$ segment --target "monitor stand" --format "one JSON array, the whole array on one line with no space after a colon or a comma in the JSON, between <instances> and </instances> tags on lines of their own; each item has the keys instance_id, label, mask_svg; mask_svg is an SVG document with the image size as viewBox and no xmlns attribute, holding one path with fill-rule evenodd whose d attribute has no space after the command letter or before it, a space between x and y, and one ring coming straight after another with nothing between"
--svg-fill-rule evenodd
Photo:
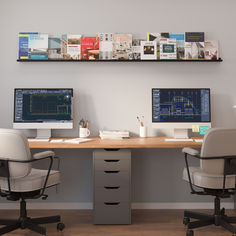
<instances>
[{"instance_id":1,"label":"monitor stand","mask_svg":"<svg viewBox=\"0 0 236 236\"><path fill-rule=\"evenodd\" d=\"M51 137L51 129L37 129L37 134L36 139L38 139L49 140Z\"/></svg>"},{"instance_id":2,"label":"monitor stand","mask_svg":"<svg viewBox=\"0 0 236 236\"><path fill-rule=\"evenodd\" d=\"M188 129L184 129L176 128L174 130L174 138L178 139L179 138L184 138L188 139L189 138L188 135Z\"/></svg>"}]
</instances>

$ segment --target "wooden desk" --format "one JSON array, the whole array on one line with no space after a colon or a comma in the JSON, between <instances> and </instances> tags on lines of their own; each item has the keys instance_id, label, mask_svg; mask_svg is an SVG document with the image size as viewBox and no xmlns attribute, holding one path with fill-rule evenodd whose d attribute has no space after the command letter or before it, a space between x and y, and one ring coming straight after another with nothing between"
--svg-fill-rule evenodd
<instances>
[{"instance_id":1,"label":"wooden desk","mask_svg":"<svg viewBox=\"0 0 236 236\"><path fill-rule=\"evenodd\" d=\"M161 148L163 149L176 148L180 149L184 147L200 148L202 143L191 141L193 142L174 141L176 142L165 141L165 137L149 137L147 138L133 137L129 139L115 140L108 139L102 140L98 137L93 137L91 141L77 144L62 142L58 143L50 142L29 142L30 149L97 149L93 151L93 172L94 180L93 193L94 199L93 206L94 224L131 224L131 149ZM67 139L65 138L51 138L54 139ZM110 149L109 152L101 149Z\"/></svg>"},{"instance_id":2,"label":"wooden desk","mask_svg":"<svg viewBox=\"0 0 236 236\"><path fill-rule=\"evenodd\" d=\"M50 148L59 149L81 149L79 148L86 149L106 149L110 148L113 149L118 148L122 149L125 148L130 149L143 148L141 149L150 148L181 148L185 147L200 148L202 144L203 143L191 142L185 142L179 141L175 142L165 141L165 137L149 137L147 138L133 137L129 139L115 140L102 140L98 137L92 137L93 141L82 143L77 144L69 143L62 143L64 142L59 143L43 142L29 142L29 145L31 149L52 149ZM55 139L63 139L61 138L52 138Z\"/></svg>"}]
</instances>

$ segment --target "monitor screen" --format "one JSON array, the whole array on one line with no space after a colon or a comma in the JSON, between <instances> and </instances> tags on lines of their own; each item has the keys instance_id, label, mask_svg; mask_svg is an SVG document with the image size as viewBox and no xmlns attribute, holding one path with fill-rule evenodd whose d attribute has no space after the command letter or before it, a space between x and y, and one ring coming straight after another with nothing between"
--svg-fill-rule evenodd
<instances>
[{"instance_id":1,"label":"monitor screen","mask_svg":"<svg viewBox=\"0 0 236 236\"><path fill-rule=\"evenodd\" d=\"M14 122L72 122L72 105L73 89L15 89Z\"/></svg>"},{"instance_id":2,"label":"monitor screen","mask_svg":"<svg viewBox=\"0 0 236 236\"><path fill-rule=\"evenodd\" d=\"M211 122L210 107L210 89L206 88L196 89L192 88L188 89L173 89L153 88L152 91L152 122L185 122L193 122L191 123L200 122Z\"/></svg>"}]
</instances>

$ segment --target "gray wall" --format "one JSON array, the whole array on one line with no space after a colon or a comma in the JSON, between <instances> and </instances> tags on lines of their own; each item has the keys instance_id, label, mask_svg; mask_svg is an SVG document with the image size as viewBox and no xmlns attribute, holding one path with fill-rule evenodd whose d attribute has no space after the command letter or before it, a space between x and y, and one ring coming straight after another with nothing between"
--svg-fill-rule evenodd
<instances>
[{"instance_id":1,"label":"gray wall","mask_svg":"<svg viewBox=\"0 0 236 236\"><path fill-rule=\"evenodd\" d=\"M13 106L13 88L18 87L73 87L75 94L75 129L65 131L54 131L54 136L77 136L77 121L82 117L90 120L92 135L97 136L99 129L126 129L138 135L137 115L145 115L148 127L149 135L158 135L158 131L151 129L151 87L210 87L212 91L212 112L213 126L222 126L233 127L236 123L235 114L231 105L236 104L235 81L236 68L235 63L236 47L235 14L236 0L200 0L196 1L190 0L167 1L159 0L125 0L115 1L107 0L93 1L69 0L65 1L57 0L23 0L19 1L7 0L0 0L0 27L1 31L0 44L0 75L1 83L0 90L1 112L0 127L12 128ZM78 33L91 35L98 32L128 32L146 37L146 32L163 32L205 31L207 39L219 39L223 63L55 63L17 63L18 44L17 33L21 31L34 31L57 34L66 33ZM133 150L132 166L133 170L133 202L175 202L208 201L210 199L191 196L188 186L181 178L184 164L182 155L180 150ZM58 150L57 153L64 158L62 162L62 183L58 194L51 190L49 201L68 202L92 202L92 150ZM34 131L27 134L34 135Z\"/></svg>"}]
</instances>

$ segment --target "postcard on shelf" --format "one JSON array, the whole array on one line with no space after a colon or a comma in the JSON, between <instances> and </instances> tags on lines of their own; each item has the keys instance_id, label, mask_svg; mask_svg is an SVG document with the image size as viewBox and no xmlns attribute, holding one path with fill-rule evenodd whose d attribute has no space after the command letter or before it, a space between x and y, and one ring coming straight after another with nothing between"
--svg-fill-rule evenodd
<instances>
[{"instance_id":1,"label":"postcard on shelf","mask_svg":"<svg viewBox=\"0 0 236 236\"><path fill-rule=\"evenodd\" d=\"M176 39L177 57L178 60L185 59L185 53L184 55L185 47L185 35L183 34L170 34L170 38L172 38Z\"/></svg>"},{"instance_id":2,"label":"postcard on shelf","mask_svg":"<svg viewBox=\"0 0 236 236\"><path fill-rule=\"evenodd\" d=\"M159 33L161 34L161 38L169 38L169 32L161 32L163 33Z\"/></svg>"},{"instance_id":3,"label":"postcard on shelf","mask_svg":"<svg viewBox=\"0 0 236 236\"><path fill-rule=\"evenodd\" d=\"M81 35L68 34L67 37L67 56L68 56L70 60L80 60L81 58Z\"/></svg>"},{"instance_id":4,"label":"postcard on shelf","mask_svg":"<svg viewBox=\"0 0 236 236\"><path fill-rule=\"evenodd\" d=\"M205 59L208 60L218 60L219 58L219 49L218 40L206 40L205 43Z\"/></svg>"},{"instance_id":5,"label":"postcard on shelf","mask_svg":"<svg viewBox=\"0 0 236 236\"><path fill-rule=\"evenodd\" d=\"M156 60L157 58L157 46L155 41L141 41L141 60Z\"/></svg>"},{"instance_id":6,"label":"postcard on shelf","mask_svg":"<svg viewBox=\"0 0 236 236\"><path fill-rule=\"evenodd\" d=\"M132 52L133 58L131 59L136 60L141 60L141 41L145 41L142 39L138 39L137 37L137 39L133 37L132 42Z\"/></svg>"},{"instance_id":7,"label":"postcard on shelf","mask_svg":"<svg viewBox=\"0 0 236 236\"><path fill-rule=\"evenodd\" d=\"M29 59L32 60L48 60L48 34L30 34L29 37Z\"/></svg>"},{"instance_id":8,"label":"postcard on shelf","mask_svg":"<svg viewBox=\"0 0 236 236\"><path fill-rule=\"evenodd\" d=\"M113 47L112 51L113 59L120 60L131 60L132 58L132 34L114 34L113 37Z\"/></svg>"},{"instance_id":9,"label":"postcard on shelf","mask_svg":"<svg viewBox=\"0 0 236 236\"><path fill-rule=\"evenodd\" d=\"M161 38L160 41L160 59L163 60L168 59L172 59L172 60L177 58L176 47L176 39L174 38Z\"/></svg>"},{"instance_id":10,"label":"postcard on shelf","mask_svg":"<svg viewBox=\"0 0 236 236\"><path fill-rule=\"evenodd\" d=\"M112 49L113 37L113 33L100 33L98 34L99 38L99 59L102 60L111 60L112 58Z\"/></svg>"},{"instance_id":11,"label":"postcard on shelf","mask_svg":"<svg viewBox=\"0 0 236 236\"><path fill-rule=\"evenodd\" d=\"M63 57L63 59L68 60L70 59L70 55L67 54L67 43L68 45L67 38L67 34L63 34L61 38L61 53Z\"/></svg>"},{"instance_id":12,"label":"postcard on shelf","mask_svg":"<svg viewBox=\"0 0 236 236\"><path fill-rule=\"evenodd\" d=\"M53 35L49 35L48 42L48 59L59 60L63 59L63 57L61 51L61 37L58 37Z\"/></svg>"},{"instance_id":13,"label":"postcard on shelf","mask_svg":"<svg viewBox=\"0 0 236 236\"><path fill-rule=\"evenodd\" d=\"M205 54L204 47L204 42L185 42L185 59L191 59L200 60L204 60L205 55L203 54Z\"/></svg>"},{"instance_id":14,"label":"postcard on shelf","mask_svg":"<svg viewBox=\"0 0 236 236\"><path fill-rule=\"evenodd\" d=\"M150 41L155 41L157 46L157 59L160 59L160 43L161 33L149 33L148 31L147 36L147 40Z\"/></svg>"},{"instance_id":15,"label":"postcard on shelf","mask_svg":"<svg viewBox=\"0 0 236 236\"><path fill-rule=\"evenodd\" d=\"M205 33L203 32L185 32L185 42L204 42L205 40Z\"/></svg>"},{"instance_id":16,"label":"postcard on shelf","mask_svg":"<svg viewBox=\"0 0 236 236\"><path fill-rule=\"evenodd\" d=\"M18 58L22 60L29 59L29 35L32 34L38 34L38 32L21 32L18 34L19 40L19 51Z\"/></svg>"},{"instance_id":17,"label":"postcard on shelf","mask_svg":"<svg viewBox=\"0 0 236 236\"><path fill-rule=\"evenodd\" d=\"M98 60L99 58L99 37L81 37L81 59L86 60Z\"/></svg>"},{"instance_id":18,"label":"postcard on shelf","mask_svg":"<svg viewBox=\"0 0 236 236\"><path fill-rule=\"evenodd\" d=\"M205 35L204 37L204 32L185 32L185 59L192 59L199 60L203 60L205 56L204 45L204 41Z\"/></svg>"}]
</instances>

